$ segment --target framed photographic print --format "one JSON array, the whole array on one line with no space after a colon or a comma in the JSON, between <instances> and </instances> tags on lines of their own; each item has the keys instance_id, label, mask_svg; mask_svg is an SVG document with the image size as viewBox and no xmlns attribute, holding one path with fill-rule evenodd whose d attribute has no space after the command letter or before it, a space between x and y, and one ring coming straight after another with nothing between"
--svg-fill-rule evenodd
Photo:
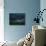
<instances>
[{"instance_id":1,"label":"framed photographic print","mask_svg":"<svg viewBox=\"0 0 46 46\"><path fill-rule=\"evenodd\" d=\"M9 24L12 25L25 25L25 13L9 13Z\"/></svg>"}]
</instances>

